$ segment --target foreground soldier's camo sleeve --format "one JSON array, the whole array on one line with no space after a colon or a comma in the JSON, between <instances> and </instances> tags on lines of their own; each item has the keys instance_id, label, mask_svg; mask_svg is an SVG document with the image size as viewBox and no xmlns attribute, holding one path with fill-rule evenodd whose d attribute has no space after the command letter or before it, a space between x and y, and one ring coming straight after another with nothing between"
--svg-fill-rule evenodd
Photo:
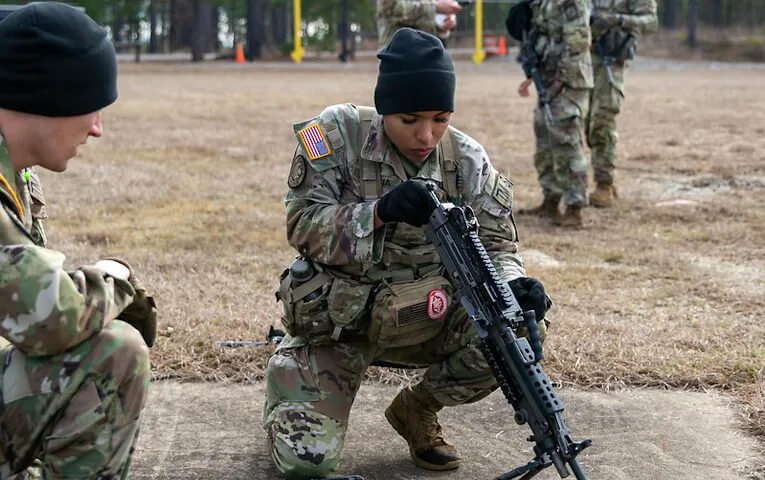
<instances>
[{"instance_id":1,"label":"foreground soldier's camo sleeve","mask_svg":"<svg viewBox=\"0 0 765 480\"><path fill-rule=\"evenodd\" d=\"M384 236L384 228L374 231L374 214L375 202L363 200L357 193L356 189L344 184L341 168L347 168L346 154L353 156L351 140L358 134L357 116L354 109L346 105L335 105L325 109L316 119L322 126L335 125L339 127L329 139L336 138L333 153L329 156L310 161L301 144L295 153L288 183L290 188L285 199L288 242L301 254L326 265L345 265L359 262L368 263L381 260L382 242L375 242L375 238ZM344 145L337 150L339 141Z\"/></svg>"},{"instance_id":2,"label":"foreground soldier's camo sleeve","mask_svg":"<svg viewBox=\"0 0 765 480\"><path fill-rule=\"evenodd\" d=\"M657 7L655 0L628 0L629 10L625 12L619 12L623 20L622 28L627 31L644 35L656 32L658 30Z\"/></svg>"},{"instance_id":3,"label":"foreground soldier's camo sleeve","mask_svg":"<svg viewBox=\"0 0 765 480\"><path fill-rule=\"evenodd\" d=\"M556 20L562 23L561 41L563 49L557 65L556 79L567 85L578 86L583 62L583 56L588 56L591 42L591 30L589 24L589 6L586 0L562 0L558 5L557 14L561 17Z\"/></svg>"},{"instance_id":4,"label":"foreground soldier's camo sleeve","mask_svg":"<svg viewBox=\"0 0 765 480\"><path fill-rule=\"evenodd\" d=\"M102 329L104 325L112 320L132 301L135 291L127 281L106 277L95 266L83 267L71 273L62 270L65 258L62 253L34 245L31 241L24 241L20 229L0 206L0 335L6 339L28 356L41 356L56 355L80 343Z\"/></svg>"},{"instance_id":5,"label":"foreground soldier's camo sleeve","mask_svg":"<svg viewBox=\"0 0 765 480\"><path fill-rule=\"evenodd\" d=\"M484 148L477 141L456 129L456 137L460 147L461 158L460 165L460 174L465 204L471 206L476 214L479 225L478 235L503 282L527 275L522 259L518 251L518 234L512 215L512 182L492 165Z\"/></svg>"}]
</instances>

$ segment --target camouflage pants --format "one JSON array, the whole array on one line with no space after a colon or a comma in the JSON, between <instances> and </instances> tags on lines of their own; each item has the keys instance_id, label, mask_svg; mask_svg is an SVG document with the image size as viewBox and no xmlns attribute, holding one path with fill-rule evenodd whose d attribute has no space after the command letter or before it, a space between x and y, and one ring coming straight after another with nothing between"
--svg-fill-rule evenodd
<instances>
[{"instance_id":1,"label":"camouflage pants","mask_svg":"<svg viewBox=\"0 0 765 480\"><path fill-rule=\"evenodd\" d=\"M583 206L587 205L587 158L584 151L584 122L587 115L589 99L589 90L565 88L550 99L550 105L553 121L552 125L547 124L543 111L538 106L534 113L534 131L536 139L536 149L534 161L543 195L562 197L564 205L574 205Z\"/></svg>"},{"instance_id":2,"label":"camouflage pants","mask_svg":"<svg viewBox=\"0 0 765 480\"><path fill-rule=\"evenodd\" d=\"M269 360L266 375L266 396L262 420L268 436L269 453L276 467L289 479L302 479L327 475L337 467L341 457L350 410L367 367L376 359L401 364L429 365L421 382L445 407L475 402L484 398L497 388L496 382L482 354L474 342L475 332L463 309L457 308L446 317L444 328L438 336L420 345L383 350L363 339L356 341L339 343L331 340L313 343L292 337L285 338L282 345ZM540 336L545 336L546 322L540 322Z\"/></svg>"},{"instance_id":3,"label":"camouflage pants","mask_svg":"<svg viewBox=\"0 0 765 480\"><path fill-rule=\"evenodd\" d=\"M611 69L614 82L613 86L609 81L607 71L599 57L594 54L592 56L595 88L591 91L589 113L587 120L587 142L591 150L591 160L595 182L612 185L614 181L614 173L616 157L616 148L618 137L616 126L616 117L619 113L624 95L624 67L619 65L612 65Z\"/></svg>"},{"instance_id":4,"label":"camouflage pants","mask_svg":"<svg viewBox=\"0 0 765 480\"><path fill-rule=\"evenodd\" d=\"M15 348L7 347L0 349L0 383L0 480L24 470L34 462L41 466L43 479L126 479L139 428L140 418L146 400L150 379L149 352L140 334L131 326L115 320L92 338L60 355L49 357L28 357Z\"/></svg>"}]
</instances>

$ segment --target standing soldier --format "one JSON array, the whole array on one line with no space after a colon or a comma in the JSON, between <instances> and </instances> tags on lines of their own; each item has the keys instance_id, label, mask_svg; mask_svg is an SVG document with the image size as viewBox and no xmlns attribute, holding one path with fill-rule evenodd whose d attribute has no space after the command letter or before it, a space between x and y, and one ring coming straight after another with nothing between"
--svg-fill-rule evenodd
<instances>
[{"instance_id":1,"label":"standing soldier","mask_svg":"<svg viewBox=\"0 0 765 480\"><path fill-rule=\"evenodd\" d=\"M589 51L591 38L588 0L523 0L512 8L507 22L510 33L514 38L522 38L522 54L519 59L524 65L527 77L520 85L518 91L521 96L528 97L533 75L527 67L535 62L544 92L538 92L543 101L549 103L549 110L536 108L534 114L534 130L536 139L535 166L544 197L542 204L536 208L519 210L518 214L532 214L549 218L557 225L575 227L581 226L583 222L582 210L587 204L587 159L584 149L584 128L593 80L592 66ZM558 208L562 199L566 211L561 215ZM513 32L512 25L521 25L522 32Z\"/></svg>"},{"instance_id":2,"label":"standing soldier","mask_svg":"<svg viewBox=\"0 0 765 480\"><path fill-rule=\"evenodd\" d=\"M408 27L424 31L437 36L444 42L456 24L455 14L462 8L456 0L377 0L377 21L379 44L379 49L384 48L388 43L397 29L403 27Z\"/></svg>"},{"instance_id":3,"label":"standing soldier","mask_svg":"<svg viewBox=\"0 0 765 480\"><path fill-rule=\"evenodd\" d=\"M61 173L88 137L102 136L101 109L117 100L116 55L106 32L82 11L62 3L42 2L19 8L0 23L0 292L0 478L38 476L43 478L126 479L150 382L149 349L155 337L156 308L127 263L108 259L70 271L64 270L65 255L47 248L42 222L46 206L35 166Z\"/></svg>"},{"instance_id":4,"label":"standing soldier","mask_svg":"<svg viewBox=\"0 0 765 480\"><path fill-rule=\"evenodd\" d=\"M656 0L593 0L594 9L591 20L593 39L591 50L594 73L594 88L591 95L587 128L587 140L591 150L593 172L596 188L590 196L590 204L596 207L611 207L618 196L614 184L614 168L616 157L616 146L618 137L615 118L619 113L625 90L624 75L627 61L633 58L636 52L636 36L654 33L658 27Z\"/></svg>"}]
</instances>

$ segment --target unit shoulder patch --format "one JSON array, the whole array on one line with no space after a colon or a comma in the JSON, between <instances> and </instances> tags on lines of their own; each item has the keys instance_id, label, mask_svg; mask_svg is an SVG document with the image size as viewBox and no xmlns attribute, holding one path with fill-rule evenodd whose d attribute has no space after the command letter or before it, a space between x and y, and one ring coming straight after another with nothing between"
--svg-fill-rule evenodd
<instances>
[{"instance_id":1,"label":"unit shoulder patch","mask_svg":"<svg viewBox=\"0 0 765 480\"><path fill-rule=\"evenodd\" d=\"M294 156L290 170L288 174L288 178L287 182L289 187L294 189L302 185L306 175L306 161L303 155L298 155Z\"/></svg>"}]
</instances>

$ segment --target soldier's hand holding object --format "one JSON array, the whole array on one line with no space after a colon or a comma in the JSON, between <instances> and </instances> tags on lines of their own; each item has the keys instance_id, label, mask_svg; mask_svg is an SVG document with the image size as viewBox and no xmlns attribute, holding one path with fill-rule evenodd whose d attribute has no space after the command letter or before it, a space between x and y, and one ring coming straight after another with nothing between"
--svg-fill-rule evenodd
<instances>
[{"instance_id":1,"label":"soldier's hand holding object","mask_svg":"<svg viewBox=\"0 0 765 480\"><path fill-rule=\"evenodd\" d=\"M532 277L522 277L510 281L508 284L523 311L534 310L537 322L543 320L546 312L552 304L551 301L545 292L543 284L538 280Z\"/></svg>"},{"instance_id":2,"label":"soldier's hand holding object","mask_svg":"<svg viewBox=\"0 0 765 480\"><path fill-rule=\"evenodd\" d=\"M461 8L457 1L453 0L438 0L435 9L436 13L446 14L447 15L456 14Z\"/></svg>"},{"instance_id":3,"label":"soldier's hand holding object","mask_svg":"<svg viewBox=\"0 0 765 480\"><path fill-rule=\"evenodd\" d=\"M621 17L622 16L608 13L601 14L596 14L591 16L590 21L590 26L594 37L600 37L612 28L620 26L621 22Z\"/></svg>"},{"instance_id":4,"label":"soldier's hand holding object","mask_svg":"<svg viewBox=\"0 0 765 480\"><path fill-rule=\"evenodd\" d=\"M142 283L133 272L128 279L128 282L132 285L136 292L132 303L125 308L116 318L129 324L138 330L141 334L148 347L152 347L156 339L157 325L157 313L156 302L152 296L148 296Z\"/></svg>"},{"instance_id":5,"label":"soldier's hand holding object","mask_svg":"<svg viewBox=\"0 0 765 480\"><path fill-rule=\"evenodd\" d=\"M423 183L416 181L408 180L384 195L378 202L376 210L378 216L384 223L395 222L404 222L417 227L421 227L427 223L430 216L436 207L435 203Z\"/></svg>"}]
</instances>

